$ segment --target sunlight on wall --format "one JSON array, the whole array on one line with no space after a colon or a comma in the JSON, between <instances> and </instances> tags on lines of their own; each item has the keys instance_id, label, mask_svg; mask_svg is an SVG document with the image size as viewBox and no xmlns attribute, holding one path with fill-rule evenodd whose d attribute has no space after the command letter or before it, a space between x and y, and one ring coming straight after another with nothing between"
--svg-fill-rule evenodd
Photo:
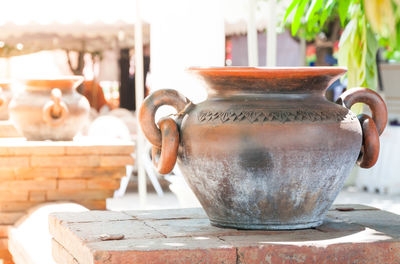
<instances>
[{"instance_id":1,"label":"sunlight on wall","mask_svg":"<svg viewBox=\"0 0 400 264\"><path fill-rule=\"evenodd\" d=\"M70 75L71 73L66 62L65 53L62 51L44 51L40 52L27 55L17 56L6 59L7 58L0 58L0 79L15 79L38 78L44 78L55 77L63 75Z\"/></svg>"},{"instance_id":2,"label":"sunlight on wall","mask_svg":"<svg viewBox=\"0 0 400 264\"><path fill-rule=\"evenodd\" d=\"M49 0L37 0L33 1L29 0L16 0L14 1L8 1L6 5L6 12L1 12L0 21L0 25L5 24L10 21L19 25L27 24L33 21L40 24L48 24L53 22L57 22L63 24L73 23L77 21L81 21L88 24L96 22L100 17L104 23L112 23L122 19L126 21L135 22L135 11L131 11L135 9L135 1L119 0L113 0L112 2L108 0L84 0L86 1L78 0L59 1ZM126 8L119 8L123 6Z\"/></svg>"},{"instance_id":3,"label":"sunlight on wall","mask_svg":"<svg viewBox=\"0 0 400 264\"><path fill-rule=\"evenodd\" d=\"M159 7L155 12L151 25L151 87L155 90L163 88L171 88L176 89L195 102L203 101L206 97L206 93L204 89L193 82L185 73L185 68L193 66L224 66L225 54L225 45L224 22L222 14L222 7L219 1L207 0L200 1L173 0L169 1L158 2Z\"/></svg>"}]
</instances>

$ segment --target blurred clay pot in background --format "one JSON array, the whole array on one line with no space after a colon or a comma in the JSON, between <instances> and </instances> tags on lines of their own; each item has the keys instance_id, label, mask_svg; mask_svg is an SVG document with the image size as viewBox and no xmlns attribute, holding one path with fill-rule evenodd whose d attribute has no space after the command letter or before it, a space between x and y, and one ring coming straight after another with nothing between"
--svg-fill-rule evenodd
<instances>
[{"instance_id":1,"label":"blurred clay pot in background","mask_svg":"<svg viewBox=\"0 0 400 264\"><path fill-rule=\"evenodd\" d=\"M208 99L196 105L174 90L158 90L145 99L138 116L144 134L153 146L153 159L160 173L169 173L177 161L184 177L208 215L212 225L245 229L298 229L314 227L322 223L325 215L343 186L345 180L356 162L362 167L367 168L373 166L379 155L379 136L386 126L387 114L385 103L377 93L365 88L354 88L343 94L336 104L328 101L324 95L327 87L347 71L343 68L331 67L267 68L224 67L220 68L194 68L190 70L202 83L208 92ZM155 125L155 113L161 105L171 105L178 111L174 119L170 116L162 119ZM372 117L365 115L356 116L349 109L356 102L366 103L371 109Z\"/></svg>"},{"instance_id":2,"label":"blurred clay pot in background","mask_svg":"<svg viewBox=\"0 0 400 264\"><path fill-rule=\"evenodd\" d=\"M83 82L83 77L79 76L68 76L68 77L56 79L32 79L20 81L24 86L24 90L16 94L9 105L10 119L20 133L29 140L72 140L88 119L90 106L88 100L75 90Z\"/></svg>"},{"instance_id":3,"label":"blurred clay pot in background","mask_svg":"<svg viewBox=\"0 0 400 264\"><path fill-rule=\"evenodd\" d=\"M0 120L8 120L9 118L9 113L8 106L10 101L11 101L13 94L10 82L4 81L0 81L0 89L1 87L0 94Z\"/></svg>"}]
</instances>

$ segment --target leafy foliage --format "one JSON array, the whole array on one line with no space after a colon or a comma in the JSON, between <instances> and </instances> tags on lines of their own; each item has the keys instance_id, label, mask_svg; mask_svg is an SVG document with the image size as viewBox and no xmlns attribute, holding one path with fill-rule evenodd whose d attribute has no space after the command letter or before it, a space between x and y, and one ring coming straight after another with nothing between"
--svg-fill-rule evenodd
<instances>
[{"instance_id":1,"label":"leafy foliage","mask_svg":"<svg viewBox=\"0 0 400 264\"><path fill-rule=\"evenodd\" d=\"M292 34L305 38L308 40L314 39L321 31L327 30L327 26L328 22L339 17L341 25L344 29L339 41L339 65L348 67L348 87L354 87L363 86L375 89L377 84L376 79L377 74L376 65L376 54L379 46L387 47L392 54L399 54L400 50L400 0L293 0L286 12L284 21L290 21Z\"/></svg>"}]
</instances>

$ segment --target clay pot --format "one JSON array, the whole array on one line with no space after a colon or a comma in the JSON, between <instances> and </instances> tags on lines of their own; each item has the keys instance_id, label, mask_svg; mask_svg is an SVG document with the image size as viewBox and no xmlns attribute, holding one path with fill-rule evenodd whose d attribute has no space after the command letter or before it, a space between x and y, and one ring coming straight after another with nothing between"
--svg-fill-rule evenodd
<instances>
[{"instance_id":1,"label":"clay pot","mask_svg":"<svg viewBox=\"0 0 400 264\"><path fill-rule=\"evenodd\" d=\"M0 120L7 120L9 119L9 115L8 106L10 101L11 101L13 94L10 82L4 81L0 81Z\"/></svg>"},{"instance_id":2,"label":"clay pot","mask_svg":"<svg viewBox=\"0 0 400 264\"><path fill-rule=\"evenodd\" d=\"M327 101L324 96L329 85L345 73L346 69L335 67L306 67L300 68L193 68L189 70L201 80L208 91L208 99L196 105L174 90L159 90L147 97L140 109L139 120L144 134L153 145L153 158L160 173L168 173L174 166L176 159L184 176L208 215L212 225L245 229L297 229L314 227L320 225L356 162L362 167L371 167L376 162L379 151L379 137L387 122L386 106L378 94L366 88L351 89L342 95L337 104ZM172 105L178 112L174 119L170 117L162 119L156 127L154 115L160 105ZM349 109L356 102L364 102L371 108L372 118L364 114L358 118ZM158 162L156 155L161 152Z\"/></svg>"},{"instance_id":3,"label":"clay pot","mask_svg":"<svg viewBox=\"0 0 400 264\"><path fill-rule=\"evenodd\" d=\"M73 138L87 121L90 107L86 98L75 91L78 85L82 83L84 77L78 76L72 76L58 79L35 79L25 80L20 82L26 87L23 91L15 95L9 105L10 119L20 133L29 140L72 140Z\"/></svg>"}]
</instances>

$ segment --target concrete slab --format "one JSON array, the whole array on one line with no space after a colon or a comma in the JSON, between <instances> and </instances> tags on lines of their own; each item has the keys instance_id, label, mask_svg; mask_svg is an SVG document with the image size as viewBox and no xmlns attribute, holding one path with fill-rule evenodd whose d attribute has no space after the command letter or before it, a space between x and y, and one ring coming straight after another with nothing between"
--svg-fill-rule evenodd
<instances>
[{"instance_id":1,"label":"concrete slab","mask_svg":"<svg viewBox=\"0 0 400 264\"><path fill-rule=\"evenodd\" d=\"M65 263L134 263L274 263L400 263L400 216L367 206L349 204L347 205L334 205L329 212L323 225L317 228L291 231L251 231L219 228L211 226L201 209L161 210L155 211L138 211L120 212L132 218L119 221L113 220L103 221L115 212L99 211L98 214L105 214L96 221L83 223L79 221L79 214L70 213L66 214L55 213L50 215L50 231L55 241L58 263L64 263L62 256L66 258ZM98 238L105 233L123 233L124 239L103 241ZM75 222L67 222L71 218Z\"/></svg>"}]
</instances>

